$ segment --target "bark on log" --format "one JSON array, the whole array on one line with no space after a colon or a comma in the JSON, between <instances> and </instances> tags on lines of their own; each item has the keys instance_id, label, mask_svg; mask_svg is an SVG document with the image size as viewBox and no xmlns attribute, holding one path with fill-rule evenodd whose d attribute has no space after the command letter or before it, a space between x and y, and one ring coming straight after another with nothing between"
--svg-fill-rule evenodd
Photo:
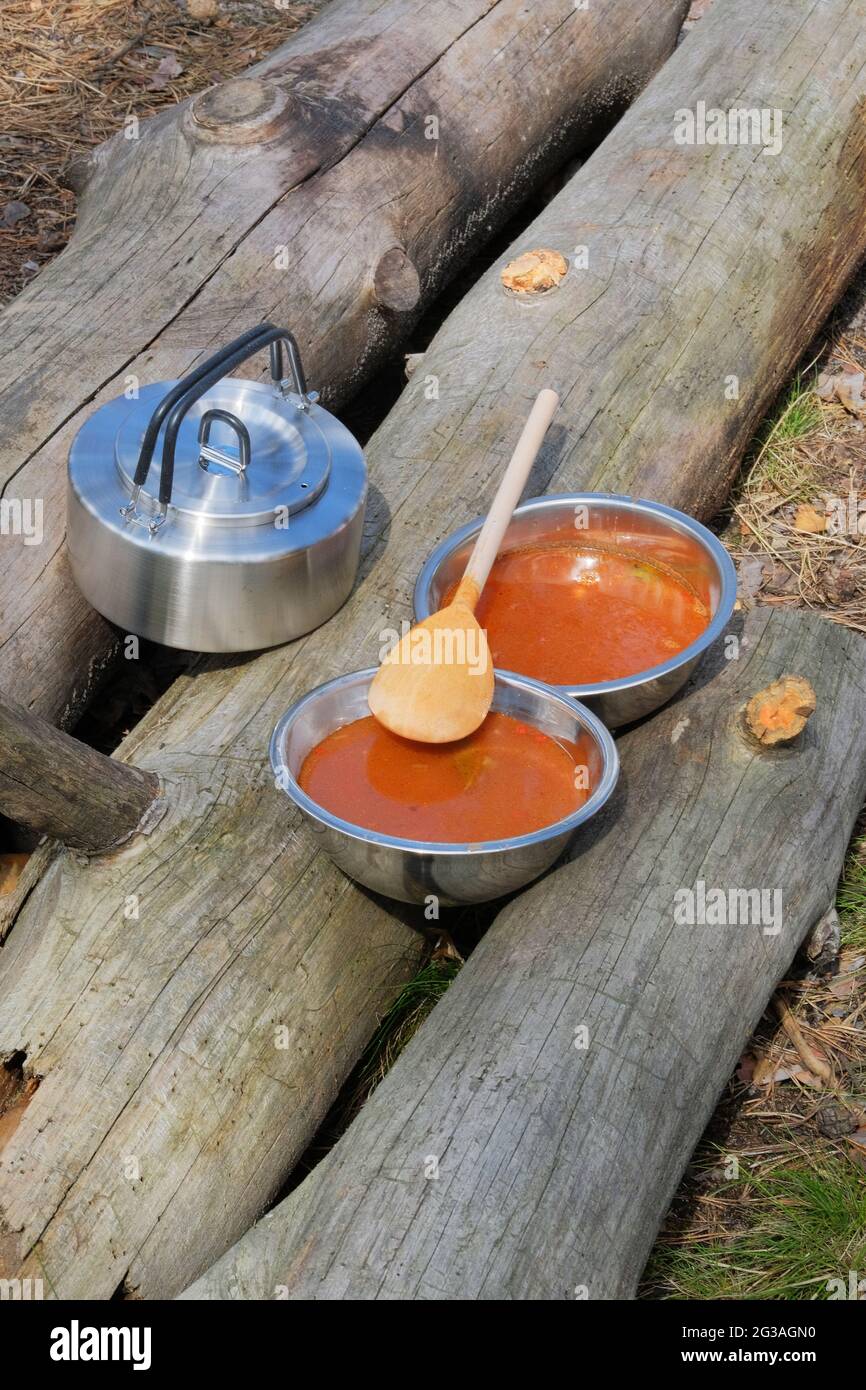
<instances>
[{"instance_id":1,"label":"bark on log","mask_svg":"<svg viewBox=\"0 0 866 1390\"><path fill-rule=\"evenodd\" d=\"M859 733L866 675L866 643L815 615L760 608L746 620L738 661L721 653L670 709L621 740L623 783L569 865L504 909L433 1013L338 1144L305 1181L186 1294L188 1298L549 1299L632 1297L666 1207L737 1058L805 934L832 901L851 830L866 793L866 751ZM755 690L788 669L807 675L818 691L818 709L794 745L785 749L762 749L743 729L743 706ZM707 904L722 891L728 924L686 923L684 893L700 899L702 881ZM743 891L765 893L762 912L744 909Z\"/></svg>"},{"instance_id":2,"label":"bark on log","mask_svg":"<svg viewBox=\"0 0 866 1390\"><path fill-rule=\"evenodd\" d=\"M0 1183L7 1263L46 1271L60 1296L105 1296L128 1275L145 1296L178 1292L222 1252L274 1197L372 1029L375 1014L418 961L418 947L387 906L351 887L320 855L266 779L264 751L273 722L293 698L319 680L375 660L381 631L405 616L420 557L489 497L539 385L557 386L564 402L536 470L536 488L604 483L708 509L769 396L863 244L866 191L856 172L863 147L857 104L857 43L864 2L792 0L755 9L749 0L720 0L601 149L503 259L532 246L593 244L588 272L573 266L558 289L530 306L504 293L495 268L444 325L368 453L379 496L370 506L364 581L351 601L322 631L250 662L214 670L207 662L172 688L124 744L124 756L159 773L170 806L148 840L85 869L57 855L20 909L0 962L0 1055L27 1050L29 1067L43 1078L6 1153ZM681 147L672 143L673 114L700 92L721 107L762 102L778 91L796 117L779 156L756 158L754 148ZM142 1155L147 1180L136 1186L125 1178L124 1157ZM726 400L724 375L740 374L740 395ZM122 917L130 894L140 904L137 927ZM274 1026L283 1024L289 1047L275 1047Z\"/></svg>"},{"instance_id":3,"label":"bark on log","mask_svg":"<svg viewBox=\"0 0 866 1390\"><path fill-rule=\"evenodd\" d=\"M584 11L568 0L391 0L343 0L330 6L250 74L193 99L113 138L78 169L80 212L70 247L12 303L0 320L5 365L0 371L5 462L0 467L0 490L7 505L42 507L44 538L38 546L25 533L8 536L0 582L0 686L22 704L58 724L72 721L116 645L116 632L89 609L71 581L65 553L65 461L72 436L93 409L131 385L182 375L196 360L259 320L285 321L298 337L309 379L331 405L357 388L467 255L493 231L558 161L597 140L672 49L687 0L596 0Z\"/></svg>"},{"instance_id":4,"label":"bark on log","mask_svg":"<svg viewBox=\"0 0 866 1390\"><path fill-rule=\"evenodd\" d=\"M0 695L0 812L31 829L57 838L70 847L93 851L104 850L124 840L140 826L158 793L158 777L99 753Z\"/></svg>"}]
</instances>

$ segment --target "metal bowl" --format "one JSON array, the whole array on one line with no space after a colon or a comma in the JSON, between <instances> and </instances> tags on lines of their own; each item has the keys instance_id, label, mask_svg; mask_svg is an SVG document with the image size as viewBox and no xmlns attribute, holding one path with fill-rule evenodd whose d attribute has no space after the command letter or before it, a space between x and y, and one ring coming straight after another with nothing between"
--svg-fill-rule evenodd
<instances>
[{"instance_id":1,"label":"metal bowl","mask_svg":"<svg viewBox=\"0 0 866 1390\"><path fill-rule=\"evenodd\" d=\"M296 779L307 753L332 731L369 714L367 695L376 667L324 683L296 702L277 723L270 743L270 759L278 787L285 791L320 838L323 847L344 874L375 891L406 902L422 903L433 894L443 906L486 901L514 891L539 876L562 854L577 827L595 815L612 793L620 770L613 737L593 714L559 692L529 678L497 671L492 709L515 717L549 734L578 744L579 763L588 767L592 795L575 813L548 826L520 837L469 844L421 842L386 835L353 824L324 809L302 790Z\"/></svg>"},{"instance_id":2,"label":"metal bowl","mask_svg":"<svg viewBox=\"0 0 866 1390\"><path fill-rule=\"evenodd\" d=\"M721 542L703 525L681 512L658 503L611 494L585 493L546 496L529 500L516 509L502 546L505 551L529 544L571 538L579 542L605 542L662 562L682 576L708 605L712 618L704 632L689 646L665 662L633 675L601 683L552 687L592 708L610 729L642 718L668 701L683 685L704 653L726 628L736 599L736 574L731 558ZM449 536L432 552L420 572L414 591L414 609L418 621L440 608L444 595L461 576L483 519L478 517Z\"/></svg>"}]
</instances>

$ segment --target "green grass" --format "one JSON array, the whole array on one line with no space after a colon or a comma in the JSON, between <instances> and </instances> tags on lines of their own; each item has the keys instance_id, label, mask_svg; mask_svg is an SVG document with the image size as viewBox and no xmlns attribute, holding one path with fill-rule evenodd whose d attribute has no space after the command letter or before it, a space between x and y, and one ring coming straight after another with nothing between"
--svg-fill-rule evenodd
<instances>
[{"instance_id":1,"label":"green grass","mask_svg":"<svg viewBox=\"0 0 866 1390\"><path fill-rule=\"evenodd\" d=\"M357 1100L362 1102L381 1080L394 1063L403 1049L437 1003L459 971L461 963L453 958L429 961L402 989L382 1019L361 1060L358 1077Z\"/></svg>"},{"instance_id":2,"label":"green grass","mask_svg":"<svg viewBox=\"0 0 866 1390\"><path fill-rule=\"evenodd\" d=\"M804 377L801 373L796 379L776 410L765 420L756 437L754 454L745 466L750 485L770 486L782 496L796 500L805 500L813 493L815 485L814 471L808 460L794 446L804 442L822 426L823 419L820 401L816 395L814 373Z\"/></svg>"},{"instance_id":3,"label":"green grass","mask_svg":"<svg viewBox=\"0 0 866 1390\"><path fill-rule=\"evenodd\" d=\"M837 907L840 915L842 944L857 950L866 950L866 837L862 837L852 845L844 869L837 896Z\"/></svg>"},{"instance_id":4,"label":"green grass","mask_svg":"<svg viewBox=\"0 0 866 1390\"><path fill-rule=\"evenodd\" d=\"M827 1282L839 1278L847 1284L849 1270L858 1270L858 1278L866 1278L866 1182L860 1169L827 1153L817 1158L812 1169L789 1168L761 1177L750 1175L741 1181L741 1190L751 1198L743 1208L748 1225L727 1238L657 1246L644 1277L650 1297L698 1300L754 1299L793 1300L828 1299Z\"/></svg>"}]
</instances>

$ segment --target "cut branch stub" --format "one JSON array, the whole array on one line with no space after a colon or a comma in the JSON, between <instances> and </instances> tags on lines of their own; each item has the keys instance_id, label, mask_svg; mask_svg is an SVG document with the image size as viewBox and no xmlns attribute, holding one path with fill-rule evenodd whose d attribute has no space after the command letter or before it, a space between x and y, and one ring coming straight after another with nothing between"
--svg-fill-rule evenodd
<instances>
[{"instance_id":1,"label":"cut branch stub","mask_svg":"<svg viewBox=\"0 0 866 1390\"><path fill-rule=\"evenodd\" d=\"M764 746L775 746L789 743L801 733L808 719L816 707L816 695L811 683L802 676L786 674L759 692L748 702L745 712L746 724L751 735Z\"/></svg>"},{"instance_id":2,"label":"cut branch stub","mask_svg":"<svg viewBox=\"0 0 866 1390\"><path fill-rule=\"evenodd\" d=\"M540 248L521 254L507 264L501 272L501 279L505 288L515 294L528 295L543 293L556 287L566 275L568 268L568 261L560 252L546 248Z\"/></svg>"},{"instance_id":3,"label":"cut branch stub","mask_svg":"<svg viewBox=\"0 0 866 1390\"><path fill-rule=\"evenodd\" d=\"M417 268L403 248L395 246L386 251L379 260L374 271L374 296L378 306L396 313L405 313L415 308L421 298L421 283Z\"/></svg>"},{"instance_id":4,"label":"cut branch stub","mask_svg":"<svg viewBox=\"0 0 866 1390\"><path fill-rule=\"evenodd\" d=\"M264 140L277 132L289 104L289 97L283 88L254 78L242 78L215 86L193 100L189 113L190 128L199 139L221 143L244 144Z\"/></svg>"},{"instance_id":5,"label":"cut branch stub","mask_svg":"<svg viewBox=\"0 0 866 1390\"><path fill-rule=\"evenodd\" d=\"M8 699L0 699L0 812L37 832L52 835L71 847L90 851L103 850L119 843L137 829L158 794L159 784L156 775L109 758L57 729Z\"/></svg>"}]
</instances>

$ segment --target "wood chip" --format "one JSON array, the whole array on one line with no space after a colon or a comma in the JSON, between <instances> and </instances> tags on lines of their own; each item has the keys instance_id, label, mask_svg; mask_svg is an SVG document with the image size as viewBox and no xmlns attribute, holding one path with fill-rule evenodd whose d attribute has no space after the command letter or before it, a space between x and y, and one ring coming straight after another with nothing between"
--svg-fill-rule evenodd
<instances>
[{"instance_id":1,"label":"wood chip","mask_svg":"<svg viewBox=\"0 0 866 1390\"><path fill-rule=\"evenodd\" d=\"M833 1078L832 1067L826 1059L819 1055L806 1039L798 1022L784 998L777 994L772 1001L786 1035L793 1045L804 1066L814 1076L826 1084L832 1084Z\"/></svg>"}]
</instances>

